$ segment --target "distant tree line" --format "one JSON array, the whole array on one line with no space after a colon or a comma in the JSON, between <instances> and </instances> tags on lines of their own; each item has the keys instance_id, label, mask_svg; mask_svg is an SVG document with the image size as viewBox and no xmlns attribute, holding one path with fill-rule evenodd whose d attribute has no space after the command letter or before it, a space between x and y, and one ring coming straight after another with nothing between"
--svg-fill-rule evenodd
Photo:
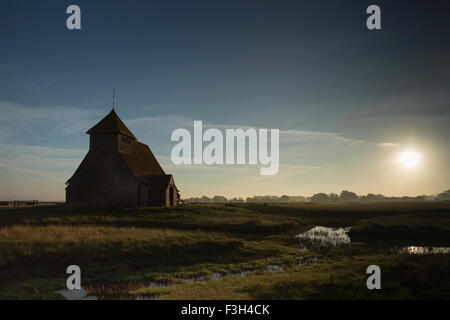
<instances>
[{"instance_id":1,"label":"distant tree line","mask_svg":"<svg viewBox=\"0 0 450 320\"><path fill-rule=\"evenodd\" d=\"M381 194L374 194L370 193L366 195L357 195L356 193L345 190L339 194L333 193L328 194L324 193L318 193L309 197L303 196L292 196L282 195L281 197L275 196L260 196L248 197L245 199L241 197L237 197L229 199L223 196L215 196L211 198L206 196L183 199L184 202L189 203L289 203L312 202L345 202L368 201L419 201L442 200L450 200L450 190L445 191L436 195L424 195L413 197L404 196L402 197L388 197Z\"/></svg>"}]
</instances>

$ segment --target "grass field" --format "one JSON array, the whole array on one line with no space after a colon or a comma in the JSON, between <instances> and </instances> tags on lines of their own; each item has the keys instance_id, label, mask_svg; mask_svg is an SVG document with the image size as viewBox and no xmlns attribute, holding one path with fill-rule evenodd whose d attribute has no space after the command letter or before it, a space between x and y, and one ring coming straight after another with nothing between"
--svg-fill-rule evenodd
<instances>
[{"instance_id":1,"label":"grass field","mask_svg":"<svg viewBox=\"0 0 450 320\"><path fill-rule=\"evenodd\" d=\"M1 208L0 214L0 299L61 299L55 290L65 289L67 265L80 265L82 272L82 283L90 295L108 299L134 299L138 297L152 297L160 299L383 299L450 298L450 254L416 255L401 254L373 244L431 245L450 246L450 202L409 203L405 202L381 203L297 204L280 204L233 206L215 205L185 205L173 208L105 209L86 208L73 210L64 206L51 206L27 208ZM335 227L352 227L350 237L370 244L302 253L294 236L316 225ZM365 269L372 264L380 265L382 272L382 290L367 290ZM317 257L317 264L298 265L299 255Z\"/></svg>"}]
</instances>

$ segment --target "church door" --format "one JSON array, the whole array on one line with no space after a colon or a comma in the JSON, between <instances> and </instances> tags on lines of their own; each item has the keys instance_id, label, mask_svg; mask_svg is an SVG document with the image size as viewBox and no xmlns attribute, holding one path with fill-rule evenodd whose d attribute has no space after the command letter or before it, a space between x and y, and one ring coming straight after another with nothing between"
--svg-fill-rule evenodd
<instances>
[{"instance_id":1,"label":"church door","mask_svg":"<svg viewBox=\"0 0 450 320\"><path fill-rule=\"evenodd\" d=\"M140 185L140 189L139 200L140 198L139 205L142 207L148 206L149 204L149 194L148 185L146 184L142 184Z\"/></svg>"}]
</instances>

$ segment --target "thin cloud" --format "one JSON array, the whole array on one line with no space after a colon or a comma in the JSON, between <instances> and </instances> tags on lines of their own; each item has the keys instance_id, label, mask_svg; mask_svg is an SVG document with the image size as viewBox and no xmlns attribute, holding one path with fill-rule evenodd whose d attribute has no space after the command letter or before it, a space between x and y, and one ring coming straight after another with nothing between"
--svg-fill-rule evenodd
<instances>
[{"instance_id":1,"label":"thin cloud","mask_svg":"<svg viewBox=\"0 0 450 320\"><path fill-rule=\"evenodd\" d=\"M11 102L0 100L0 137L4 139L9 139L24 136L31 136L39 131L39 134L72 134L89 129L93 122L102 115L97 111L71 107L60 107L56 106L42 107L31 107Z\"/></svg>"},{"instance_id":2,"label":"thin cloud","mask_svg":"<svg viewBox=\"0 0 450 320\"><path fill-rule=\"evenodd\" d=\"M131 126L138 125L145 125L152 129L155 125L159 126L164 125L167 129L185 128L189 128L193 126L193 121L202 119L194 119L182 116L168 115L153 117L143 117L130 119L124 121L126 124ZM365 142L363 140L345 137L339 133L329 132L314 131L294 130L290 129L286 130L280 129L280 135L283 135L295 137L306 140L319 139L330 139L338 142L350 144L360 144ZM253 128L257 130L262 129L266 129L268 128L257 127L249 125L223 124L210 123L203 120L203 129L214 128L225 130L226 129L236 129L241 128L245 130L248 129Z\"/></svg>"},{"instance_id":3,"label":"thin cloud","mask_svg":"<svg viewBox=\"0 0 450 320\"><path fill-rule=\"evenodd\" d=\"M77 149L68 149L22 145L16 145L0 144L0 175L4 179L37 180L35 179L56 180L61 181L69 178L82 158L86 151Z\"/></svg>"},{"instance_id":4,"label":"thin cloud","mask_svg":"<svg viewBox=\"0 0 450 320\"><path fill-rule=\"evenodd\" d=\"M401 146L397 143L385 142L381 143L377 143L376 145L383 148L395 148Z\"/></svg>"}]
</instances>

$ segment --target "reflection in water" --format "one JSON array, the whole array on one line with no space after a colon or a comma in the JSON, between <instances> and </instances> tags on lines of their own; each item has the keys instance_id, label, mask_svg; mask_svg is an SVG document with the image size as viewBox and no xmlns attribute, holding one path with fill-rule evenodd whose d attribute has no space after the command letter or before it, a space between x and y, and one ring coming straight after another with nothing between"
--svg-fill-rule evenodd
<instances>
[{"instance_id":1,"label":"reflection in water","mask_svg":"<svg viewBox=\"0 0 450 320\"><path fill-rule=\"evenodd\" d=\"M150 282L147 286L147 288L163 288L167 287L171 285L170 283L154 282Z\"/></svg>"},{"instance_id":2,"label":"reflection in water","mask_svg":"<svg viewBox=\"0 0 450 320\"><path fill-rule=\"evenodd\" d=\"M298 265L301 265L314 264L318 262L318 257L312 257L306 258L302 256L299 256Z\"/></svg>"},{"instance_id":3,"label":"reflection in water","mask_svg":"<svg viewBox=\"0 0 450 320\"><path fill-rule=\"evenodd\" d=\"M275 271L275 272L279 271L283 271L283 268L281 266L275 265L268 265L267 268L267 270L271 271Z\"/></svg>"},{"instance_id":4,"label":"reflection in water","mask_svg":"<svg viewBox=\"0 0 450 320\"><path fill-rule=\"evenodd\" d=\"M351 228L332 228L320 226L317 226L309 230L300 234L296 237L300 244L300 248L303 250L311 249L312 248L316 249L325 248L333 248L342 246L350 243L350 237L346 234Z\"/></svg>"},{"instance_id":5,"label":"reflection in water","mask_svg":"<svg viewBox=\"0 0 450 320\"><path fill-rule=\"evenodd\" d=\"M137 300L153 300L158 296L156 295L152 296L138 296L134 299Z\"/></svg>"},{"instance_id":6,"label":"reflection in water","mask_svg":"<svg viewBox=\"0 0 450 320\"><path fill-rule=\"evenodd\" d=\"M228 275L232 277L236 277L240 278L248 276L251 272L250 270L246 270L236 273L229 273Z\"/></svg>"},{"instance_id":7,"label":"reflection in water","mask_svg":"<svg viewBox=\"0 0 450 320\"><path fill-rule=\"evenodd\" d=\"M212 272L210 276L197 276L183 279L184 282L189 283L200 281L217 280L221 279L228 276L242 278L247 276L253 272L249 270L243 270L243 271L232 273L224 273L224 274L217 272ZM269 268L271 265L269 265L268 270Z\"/></svg>"},{"instance_id":8,"label":"reflection in water","mask_svg":"<svg viewBox=\"0 0 450 320\"><path fill-rule=\"evenodd\" d=\"M347 234L351 228L332 228L320 226L317 226L296 236L300 244L300 249L303 250L314 249L319 250L322 248L335 248L350 244L351 240ZM398 253L419 254L450 254L450 247L417 246L398 247L393 243L390 247L393 250ZM300 264L304 263L301 256L300 259ZM389 246L385 248L389 250Z\"/></svg>"},{"instance_id":9,"label":"reflection in water","mask_svg":"<svg viewBox=\"0 0 450 320\"><path fill-rule=\"evenodd\" d=\"M210 277L211 279L215 280L223 278L223 275L222 274L217 272L213 272Z\"/></svg>"},{"instance_id":10,"label":"reflection in water","mask_svg":"<svg viewBox=\"0 0 450 320\"><path fill-rule=\"evenodd\" d=\"M450 247L436 247L416 246L410 246L406 247L400 248L399 252L401 253L416 254L449 254L450 252Z\"/></svg>"}]
</instances>

